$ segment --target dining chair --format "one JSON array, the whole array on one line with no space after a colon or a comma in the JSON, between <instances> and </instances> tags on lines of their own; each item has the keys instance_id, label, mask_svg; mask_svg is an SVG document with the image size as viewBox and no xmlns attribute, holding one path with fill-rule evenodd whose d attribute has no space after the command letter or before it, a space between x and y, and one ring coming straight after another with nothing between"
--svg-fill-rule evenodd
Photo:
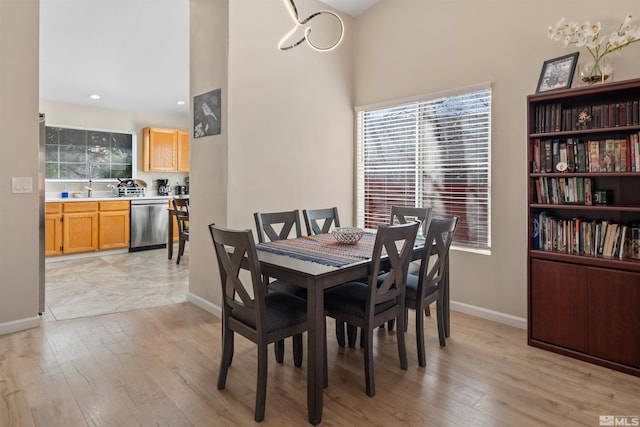
<instances>
[{"instance_id":1,"label":"dining chair","mask_svg":"<svg viewBox=\"0 0 640 427\"><path fill-rule=\"evenodd\" d=\"M445 300L444 279L447 272L447 266L450 246L452 242L459 217L455 216L449 219L434 219L430 222L425 239L425 248L421 261L419 275L408 274L406 279L405 314L405 326L407 330L408 308L416 310L416 335L418 358L419 365L422 367L426 366L424 331L424 318L422 314L431 303L436 302L437 320L440 347L445 347ZM383 274L379 279L379 283L385 279Z\"/></svg>"},{"instance_id":2,"label":"dining chair","mask_svg":"<svg viewBox=\"0 0 640 427\"><path fill-rule=\"evenodd\" d=\"M303 209L303 215L308 236L320 234L325 234L330 232L332 228L340 227L339 214L336 206L331 208L313 209ZM345 347L345 326L344 322L336 321L336 337L340 347ZM352 325L346 325L348 342L350 347L354 347L358 328Z\"/></svg>"},{"instance_id":3,"label":"dining chair","mask_svg":"<svg viewBox=\"0 0 640 427\"><path fill-rule=\"evenodd\" d=\"M299 212L298 210L265 213L255 212L254 216L259 243L264 243L292 238L302 237L302 231ZM268 277L264 275L263 279L270 291L285 293L306 299L306 289L281 280L270 281ZM284 341L276 343L275 348L276 359L279 363L283 363L284 357ZM302 362L302 352L297 359L294 351L294 359L296 366L300 366Z\"/></svg>"},{"instance_id":4,"label":"dining chair","mask_svg":"<svg viewBox=\"0 0 640 427\"><path fill-rule=\"evenodd\" d=\"M403 207L395 205L391 207L390 220L390 224L398 223L403 224L416 220L422 222L419 231L422 236L425 236L429 224L431 220L432 212L432 208L428 207ZM420 267L420 261L414 261L409 263L408 274L418 274ZM392 330L394 326L393 320L387 323L388 330ZM429 308L427 307L425 314L429 315Z\"/></svg>"},{"instance_id":5,"label":"dining chair","mask_svg":"<svg viewBox=\"0 0 640 427\"><path fill-rule=\"evenodd\" d=\"M255 421L263 421L265 412L268 361L267 354L267 346L291 336L296 337L301 348L294 348L294 352L302 349L302 333L308 329L306 306L306 300L284 293L267 291L262 278L254 240L251 230L227 230L210 223L209 228L214 245L220 273L223 302L222 313L222 331L223 337L221 361L217 384L218 389L225 389L228 371L233 358L234 346L234 333L238 333L257 345L258 368L256 392ZM241 274L241 270L246 270L249 274Z\"/></svg>"},{"instance_id":6,"label":"dining chair","mask_svg":"<svg viewBox=\"0 0 640 427\"><path fill-rule=\"evenodd\" d=\"M188 205L189 207L188 199L177 199L173 198L172 202L178 230L178 242L179 244L176 264L180 264L180 260L184 253L186 242L189 241L189 212Z\"/></svg>"},{"instance_id":7,"label":"dining chair","mask_svg":"<svg viewBox=\"0 0 640 427\"><path fill-rule=\"evenodd\" d=\"M333 227L340 227L340 224L337 207L332 208L316 209L304 209L303 213L308 236L312 235L329 233Z\"/></svg>"},{"instance_id":8,"label":"dining chair","mask_svg":"<svg viewBox=\"0 0 640 427\"><path fill-rule=\"evenodd\" d=\"M398 326L396 336L401 369L407 370L407 358L404 333L405 311L405 284L408 266L413 250L419 223L415 222L401 225L380 225L377 231L372 256L373 263L366 283L352 282L327 290L324 295L325 309L328 316L360 328L364 337L364 358L366 393L371 397L375 395L375 389L373 359L373 330L391 319L397 319ZM378 283L378 277L386 257L389 270L383 283Z\"/></svg>"}]
</instances>

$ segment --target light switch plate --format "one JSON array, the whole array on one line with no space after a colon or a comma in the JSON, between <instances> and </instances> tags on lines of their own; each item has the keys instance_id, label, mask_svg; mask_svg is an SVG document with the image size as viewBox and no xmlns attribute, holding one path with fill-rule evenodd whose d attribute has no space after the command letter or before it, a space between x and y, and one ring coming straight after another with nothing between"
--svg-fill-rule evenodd
<instances>
[{"instance_id":1,"label":"light switch plate","mask_svg":"<svg viewBox=\"0 0 640 427\"><path fill-rule=\"evenodd\" d=\"M12 194L22 194L33 193L32 177L12 177Z\"/></svg>"}]
</instances>

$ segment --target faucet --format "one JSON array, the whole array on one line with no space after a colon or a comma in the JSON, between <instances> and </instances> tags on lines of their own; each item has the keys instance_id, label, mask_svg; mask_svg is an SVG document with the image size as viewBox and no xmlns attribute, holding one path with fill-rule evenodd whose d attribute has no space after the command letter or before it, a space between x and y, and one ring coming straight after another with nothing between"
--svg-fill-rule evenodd
<instances>
[{"instance_id":1,"label":"faucet","mask_svg":"<svg viewBox=\"0 0 640 427\"><path fill-rule=\"evenodd\" d=\"M87 189L87 196L88 198L92 198L92 165L89 161L89 171L88 175L89 181L89 185L84 187Z\"/></svg>"}]
</instances>

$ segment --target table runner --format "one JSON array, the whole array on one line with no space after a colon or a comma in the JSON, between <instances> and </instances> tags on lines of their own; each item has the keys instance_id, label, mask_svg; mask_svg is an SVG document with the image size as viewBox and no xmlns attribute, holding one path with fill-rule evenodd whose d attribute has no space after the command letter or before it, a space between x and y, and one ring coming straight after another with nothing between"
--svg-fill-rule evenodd
<instances>
[{"instance_id":1,"label":"table runner","mask_svg":"<svg viewBox=\"0 0 640 427\"><path fill-rule=\"evenodd\" d=\"M257 249L277 254L289 256L299 259L318 263L330 266L339 267L363 260L370 259L372 254L376 236L375 232L365 232L360 240L355 244L344 244L336 241L332 234L329 233L284 240L275 241L256 245ZM416 245L423 245L424 239L416 239Z\"/></svg>"}]
</instances>

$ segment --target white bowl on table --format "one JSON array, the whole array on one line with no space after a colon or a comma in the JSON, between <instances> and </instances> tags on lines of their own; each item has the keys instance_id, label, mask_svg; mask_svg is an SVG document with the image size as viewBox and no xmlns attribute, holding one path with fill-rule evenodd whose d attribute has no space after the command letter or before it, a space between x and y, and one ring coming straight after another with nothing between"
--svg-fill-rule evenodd
<instances>
[{"instance_id":1,"label":"white bowl on table","mask_svg":"<svg viewBox=\"0 0 640 427\"><path fill-rule=\"evenodd\" d=\"M335 239L339 242L345 244L354 244L358 242L362 237L365 231L361 228L353 227L336 227L332 232Z\"/></svg>"}]
</instances>

